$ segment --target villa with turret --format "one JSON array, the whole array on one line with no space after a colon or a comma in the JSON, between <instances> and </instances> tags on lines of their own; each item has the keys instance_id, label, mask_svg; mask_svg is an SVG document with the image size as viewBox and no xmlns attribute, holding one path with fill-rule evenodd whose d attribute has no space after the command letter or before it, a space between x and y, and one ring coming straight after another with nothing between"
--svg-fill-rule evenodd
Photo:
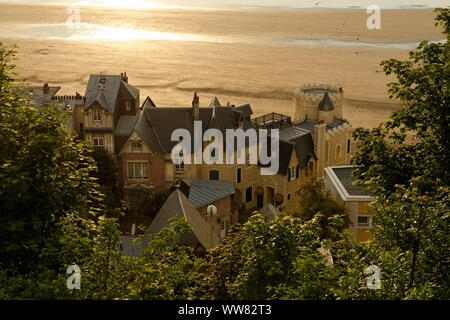
<instances>
[{"instance_id":1,"label":"villa with turret","mask_svg":"<svg viewBox=\"0 0 450 320\"><path fill-rule=\"evenodd\" d=\"M344 89L324 84L309 84L299 87L293 94L294 118L276 112L252 118L253 110L249 104L236 106L229 103L222 105L216 97L204 106L196 93L190 107L161 107L156 105L150 97L146 97L141 105L140 90L130 84L125 73L120 75L91 75L84 96L56 96L57 90L47 90L47 101L56 100L72 110L70 129L76 132L92 146L105 148L115 157L119 170L119 184L130 215L139 216L139 205L153 193L159 190L168 190L181 182L188 186L200 186L211 180L232 183L234 192L224 193L224 198L220 198L220 191L210 203L226 203L226 211L211 223L218 237L225 234L234 223L269 204L276 210L282 210L294 204L298 197L302 181L310 175L324 176L326 167L348 165L353 151L352 125L343 118L344 98ZM201 121L203 132L212 128L217 129L224 134L227 129L279 129L279 167L275 175L260 175L260 165L250 163L247 144L245 148L245 164L186 164L172 161L171 152L177 142L171 140L171 134L176 129L183 128L192 133L194 129L194 121ZM196 209L208 222L205 203L200 206ZM230 185L222 188L219 183L217 190L230 190ZM202 147L206 148L210 142L202 140ZM209 188L203 188L203 193L214 192Z\"/></svg>"}]
</instances>

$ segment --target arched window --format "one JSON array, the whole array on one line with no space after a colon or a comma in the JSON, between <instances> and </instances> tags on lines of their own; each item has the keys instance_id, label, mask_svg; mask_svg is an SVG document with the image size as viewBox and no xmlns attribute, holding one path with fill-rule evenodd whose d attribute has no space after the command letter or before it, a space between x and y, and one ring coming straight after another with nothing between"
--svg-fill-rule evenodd
<instances>
[{"instance_id":1,"label":"arched window","mask_svg":"<svg viewBox=\"0 0 450 320\"><path fill-rule=\"evenodd\" d=\"M336 151L335 158L336 160L341 158L341 146L339 143L336 147Z\"/></svg>"}]
</instances>

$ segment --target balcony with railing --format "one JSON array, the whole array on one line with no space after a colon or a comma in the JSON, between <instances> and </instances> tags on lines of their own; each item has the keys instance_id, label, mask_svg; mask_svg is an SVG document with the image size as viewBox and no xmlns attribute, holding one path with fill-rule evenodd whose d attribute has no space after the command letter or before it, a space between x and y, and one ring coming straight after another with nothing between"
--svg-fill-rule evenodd
<instances>
[{"instance_id":1,"label":"balcony with railing","mask_svg":"<svg viewBox=\"0 0 450 320\"><path fill-rule=\"evenodd\" d=\"M292 124L291 117L281 114L273 112L268 114L254 118L251 120L252 124L253 127L257 129L279 129L293 125Z\"/></svg>"}]
</instances>

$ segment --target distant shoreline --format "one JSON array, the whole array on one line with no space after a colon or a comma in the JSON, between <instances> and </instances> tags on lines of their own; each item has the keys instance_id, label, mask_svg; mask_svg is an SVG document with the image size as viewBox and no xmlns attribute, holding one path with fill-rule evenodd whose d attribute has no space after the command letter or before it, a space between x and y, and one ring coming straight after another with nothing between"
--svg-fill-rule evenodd
<instances>
[{"instance_id":1,"label":"distant shoreline","mask_svg":"<svg viewBox=\"0 0 450 320\"><path fill-rule=\"evenodd\" d=\"M156 11L165 10L186 10L190 11L194 10L209 11L284 11L288 10L293 11L366 11L367 8L362 6L332 7L300 7L286 6L252 5L254 6L236 5L211 7L195 6L168 6L154 7L150 6L146 7L131 7L111 6L99 4L78 4L75 2L72 4L76 4L81 8L106 8L109 10L142 11L152 10ZM57 7L68 7L71 3L31 3L3 2L0 1L0 6L6 5L19 6ZM384 11L431 11L442 6L426 6L411 5L409 6L402 6L395 8L380 8ZM450 8L450 6L443 6L445 8Z\"/></svg>"}]
</instances>

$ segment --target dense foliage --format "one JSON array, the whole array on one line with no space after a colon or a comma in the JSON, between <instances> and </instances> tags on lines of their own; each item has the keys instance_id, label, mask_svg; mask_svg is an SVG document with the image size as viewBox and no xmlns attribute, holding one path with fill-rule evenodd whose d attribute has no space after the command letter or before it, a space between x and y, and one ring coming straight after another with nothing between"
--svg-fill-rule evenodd
<instances>
[{"instance_id":1,"label":"dense foliage","mask_svg":"<svg viewBox=\"0 0 450 320\"><path fill-rule=\"evenodd\" d=\"M372 205L376 212L375 240L374 244L386 250L399 250L407 260L408 287L411 291L418 286L429 284L431 297L450 297L450 279L448 271L450 267L449 180L449 168L450 72L450 10L438 9L437 24L443 27L447 40L443 43L422 42L415 51L410 52L410 60L400 61L393 59L381 62L385 73L396 75L397 81L389 84L390 95L403 103L404 107L391 115L390 119L371 130L359 128L353 132L358 143L353 162L358 168L355 172L355 176L366 190L378 200Z\"/></svg>"},{"instance_id":2,"label":"dense foliage","mask_svg":"<svg viewBox=\"0 0 450 320\"><path fill-rule=\"evenodd\" d=\"M289 215L282 215L268 222L258 213L245 222L234 226L221 244L203 255L195 254L192 248L179 245L178 238L191 230L189 225L181 219L171 221L171 225L150 238L145 234L138 239L143 253L135 258L122 256L118 226L117 209L121 207L112 201L116 184L115 167L109 156L99 151L94 153L67 132L65 111L49 106L35 109L20 92L13 80L13 60L15 48L0 46L0 188L0 299L430 299L449 299L449 188L448 167L449 41L443 44L423 43L412 53L409 61L390 60L383 62L385 73L397 75L397 82L390 84L390 92L404 103L405 107L393 114L390 120L371 130L355 129L355 137L359 143L353 161L358 166L355 175L361 185L378 200L371 204L376 213L373 242L356 243L343 226L345 222L342 208L330 199L319 180L312 180L304 186L300 203ZM76 264L81 269L81 289L68 289L66 282L68 278L67 267ZM449 10L439 10L437 18L449 38ZM371 290L370 265L380 269L380 286ZM152 200L152 206L159 206L164 194Z\"/></svg>"}]
</instances>

